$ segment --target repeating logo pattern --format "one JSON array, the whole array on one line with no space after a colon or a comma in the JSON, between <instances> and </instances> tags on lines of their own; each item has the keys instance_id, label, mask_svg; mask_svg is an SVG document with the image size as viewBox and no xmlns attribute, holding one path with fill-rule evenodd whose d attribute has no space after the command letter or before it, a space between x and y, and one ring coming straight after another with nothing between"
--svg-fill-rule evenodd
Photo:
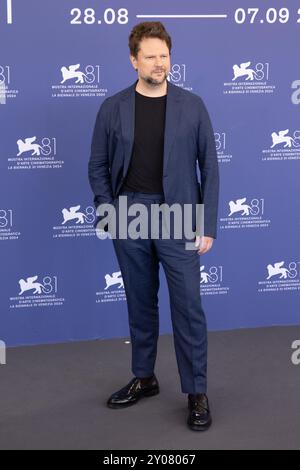
<instances>
[{"instance_id":1,"label":"repeating logo pattern","mask_svg":"<svg viewBox=\"0 0 300 470\"><path fill-rule=\"evenodd\" d=\"M68 15L61 14L61 1L53 0L55 6L49 10L49 23L57 24L56 37L43 42L39 35L42 18L27 4L26 35L22 33L25 20L23 3L6 0L0 10L0 44L5 44L0 65L0 98L1 168L0 243L2 264L3 320L8 323L24 316L34 322L41 311L49 318L52 310L62 308L78 317L90 314L89 305L93 306L102 321L120 308L122 315L126 308L126 297L123 276L114 254L109 232L95 230L96 212L88 182L87 169L93 124L99 107L105 99L130 84L137 78L123 54L124 38L127 34L129 21L137 18L140 7L136 1L129 9L121 9L70 5ZM294 32L300 21L293 3L287 0L287 7L281 9L269 8L265 14L259 9L252 9L253 16L240 7L223 21L232 21L232 31L226 30L230 40L225 42L226 55L220 56L220 41L225 33L221 22L210 19L211 30L199 28L197 21L188 23L195 41L187 47L180 27L174 30L174 44L182 42L184 57L180 46L172 51L170 72L167 78L169 83L201 96L207 106L213 125L221 179L218 219L218 236L211 251L201 258L199 293L209 301L213 298L217 301L208 305L207 313L209 317L211 304L217 313L213 315L216 327L224 311L222 301L233 304L245 294L259 306L267 299L275 312L278 296L283 296L289 306L297 298L300 287L298 245L300 223L299 182L300 132L299 128L300 78L297 67L297 48L293 42ZM252 315L257 315L253 323L260 324L258 314L245 305L247 319L252 325ZM117 122L111 124L127 146L126 129L117 129ZM0 341L0 365L5 363L5 343ZM179 119L188 123L191 117L187 110ZM280 319L284 324L287 312L277 312ZM51 16L53 11L60 13L60 20ZM34 40L36 47L34 55L30 49ZM194 127L190 139L200 130ZM251 38L243 35L247 27ZM278 46L277 31L280 36L280 51ZM212 48L207 53L206 40ZM261 43L267 35L269 43ZM265 304L259 315L264 316ZM183 17L180 25L187 26Z\"/></svg>"}]
</instances>

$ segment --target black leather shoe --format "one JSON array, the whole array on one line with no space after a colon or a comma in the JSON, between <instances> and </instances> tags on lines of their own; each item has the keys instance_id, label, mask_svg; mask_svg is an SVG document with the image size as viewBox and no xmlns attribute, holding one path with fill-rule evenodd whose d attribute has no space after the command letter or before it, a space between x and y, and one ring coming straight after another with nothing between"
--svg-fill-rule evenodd
<instances>
[{"instance_id":1,"label":"black leather shoe","mask_svg":"<svg viewBox=\"0 0 300 470\"><path fill-rule=\"evenodd\" d=\"M203 431L207 430L210 426L212 422L209 406L208 399L206 394L194 394L196 395L188 394L188 403L189 413L187 423L190 429L198 431Z\"/></svg>"},{"instance_id":2,"label":"black leather shoe","mask_svg":"<svg viewBox=\"0 0 300 470\"><path fill-rule=\"evenodd\" d=\"M156 377L153 375L152 379L148 380L146 385L142 385L141 379L136 377L131 380L127 385L118 391L111 395L107 402L107 406L110 408L124 408L130 406L134 404L140 399L144 397L148 397L156 395L159 393L159 385Z\"/></svg>"}]
</instances>

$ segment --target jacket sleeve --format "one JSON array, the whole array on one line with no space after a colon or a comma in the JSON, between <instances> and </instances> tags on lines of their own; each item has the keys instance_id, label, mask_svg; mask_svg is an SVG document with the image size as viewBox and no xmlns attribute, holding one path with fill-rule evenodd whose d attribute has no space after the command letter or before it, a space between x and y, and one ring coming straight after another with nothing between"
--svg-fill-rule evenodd
<instances>
[{"instance_id":1,"label":"jacket sleeve","mask_svg":"<svg viewBox=\"0 0 300 470\"><path fill-rule=\"evenodd\" d=\"M108 141L109 134L108 127L109 122L108 118L109 114L109 101L107 98L101 105L97 115L92 137L90 158L88 165L88 176L90 185L94 194L94 201L95 207L103 203L111 203L113 199L110 170L109 168Z\"/></svg>"},{"instance_id":2,"label":"jacket sleeve","mask_svg":"<svg viewBox=\"0 0 300 470\"><path fill-rule=\"evenodd\" d=\"M200 119L198 131L198 160L201 182L202 204L204 204L204 235L209 237L216 238L217 234L218 201L219 197L219 171L216 147L214 133L209 115L205 105L200 97Z\"/></svg>"}]
</instances>

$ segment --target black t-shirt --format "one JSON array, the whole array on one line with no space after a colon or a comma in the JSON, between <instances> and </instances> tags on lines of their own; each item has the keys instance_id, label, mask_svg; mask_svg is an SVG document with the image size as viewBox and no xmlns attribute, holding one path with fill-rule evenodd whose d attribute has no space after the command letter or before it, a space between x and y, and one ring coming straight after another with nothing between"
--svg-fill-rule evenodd
<instances>
[{"instance_id":1,"label":"black t-shirt","mask_svg":"<svg viewBox=\"0 0 300 470\"><path fill-rule=\"evenodd\" d=\"M166 99L167 95L159 97L147 97L135 91L135 126L133 151L127 175L122 189L129 191L135 191L147 193L163 193L163 163Z\"/></svg>"}]
</instances>

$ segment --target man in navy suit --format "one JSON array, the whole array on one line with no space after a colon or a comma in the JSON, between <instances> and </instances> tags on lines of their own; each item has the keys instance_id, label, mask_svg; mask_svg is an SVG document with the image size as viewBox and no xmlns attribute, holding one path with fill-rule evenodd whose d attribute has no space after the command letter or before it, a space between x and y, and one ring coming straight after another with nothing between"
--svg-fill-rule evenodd
<instances>
[{"instance_id":1,"label":"man in navy suit","mask_svg":"<svg viewBox=\"0 0 300 470\"><path fill-rule=\"evenodd\" d=\"M136 83L104 100L98 112L93 134L89 167L89 179L94 195L94 203L97 208L104 204L111 204L118 214L121 196L127 197L128 205L139 203L150 210L155 205L195 205L202 204L204 208L204 221L201 234L198 230L196 210L192 211L193 241L194 250L186 250L186 237L176 238L170 231L170 238L152 237L150 231L145 238L113 237L114 247L122 275L127 301L132 350L132 370L134 377L128 384L110 396L107 403L110 408L122 408L135 404L140 398L153 396L159 393L159 384L154 372L159 331L158 298L160 262L163 267L168 284L175 350L182 392L188 394L188 427L193 430L207 430L211 423L211 415L207 395L207 326L200 296L200 255L209 251L216 236L219 187L219 173L214 134L205 104L199 96L174 85L167 80L170 69L171 39L161 22L143 22L133 28L129 37L130 60L138 75ZM101 212L96 221L97 228L108 230L108 219ZM197 175L197 164L200 172L200 182Z\"/></svg>"}]
</instances>

